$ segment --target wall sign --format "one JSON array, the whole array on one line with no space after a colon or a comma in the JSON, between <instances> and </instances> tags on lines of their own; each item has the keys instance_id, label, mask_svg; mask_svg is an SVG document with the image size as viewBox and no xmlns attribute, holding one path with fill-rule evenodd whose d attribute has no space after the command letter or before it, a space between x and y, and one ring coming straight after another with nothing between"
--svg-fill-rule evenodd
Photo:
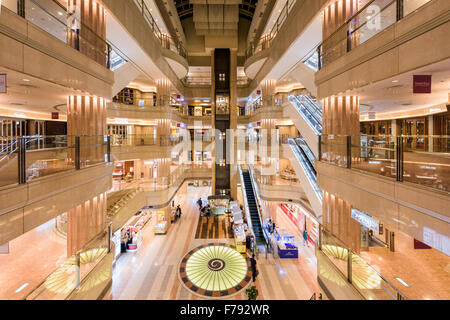
<instances>
[{"instance_id":1,"label":"wall sign","mask_svg":"<svg viewBox=\"0 0 450 320\"><path fill-rule=\"evenodd\" d=\"M59 112L52 112L51 114L51 118L54 119L59 119Z\"/></svg>"},{"instance_id":2,"label":"wall sign","mask_svg":"<svg viewBox=\"0 0 450 320\"><path fill-rule=\"evenodd\" d=\"M431 92L431 82L432 76L430 75L413 75L413 93L416 94L430 94Z\"/></svg>"},{"instance_id":3,"label":"wall sign","mask_svg":"<svg viewBox=\"0 0 450 320\"><path fill-rule=\"evenodd\" d=\"M0 93L7 93L7 75L5 74L0 74Z\"/></svg>"},{"instance_id":4,"label":"wall sign","mask_svg":"<svg viewBox=\"0 0 450 320\"><path fill-rule=\"evenodd\" d=\"M377 233L379 233L379 222L370 216L358 210L352 208L351 213L351 217L362 225L373 231Z\"/></svg>"}]
</instances>

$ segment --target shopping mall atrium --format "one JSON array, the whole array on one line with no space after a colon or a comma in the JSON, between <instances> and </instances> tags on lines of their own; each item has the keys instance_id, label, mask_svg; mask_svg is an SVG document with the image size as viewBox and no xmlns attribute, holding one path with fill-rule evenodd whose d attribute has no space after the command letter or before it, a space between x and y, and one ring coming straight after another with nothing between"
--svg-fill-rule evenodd
<instances>
[{"instance_id":1,"label":"shopping mall atrium","mask_svg":"<svg viewBox=\"0 0 450 320\"><path fill-rule=\"evenodd\" d=\"M0 300L202 300L414 300L450 300L450 0L0 0Z\"/></svg>"}]
</instances>

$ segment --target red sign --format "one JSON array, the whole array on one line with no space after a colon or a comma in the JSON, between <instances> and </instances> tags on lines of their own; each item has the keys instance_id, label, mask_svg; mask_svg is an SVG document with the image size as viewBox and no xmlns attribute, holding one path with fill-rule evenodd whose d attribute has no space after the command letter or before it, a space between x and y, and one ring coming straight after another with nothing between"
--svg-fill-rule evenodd
<instances>
[{"instance_id":1,"label":"red sign","mask_svg":"<svg viewBox=\"0 0 450 320\"><path fill-rule=\"evenodd\" d=\"M433 248L424 243L416 239L414 239L414 249L430 249Z\"/></svg>"},{"instance_id":2,"label":"red sign","mask_svg":"<svg viewBox=\"0 0 450 320\"><path fill-rule=\"evenodd\" d=\"M59 119L59 112L52 112L51 116L53 120L54 119Z\"/></svg>"},{"instance_id":3,"label":"red sign","mask_svg":"<svg viewBox=\"0 0 450 320\"><path fill-rule=\"evenodd\" d=\"M178 101L181 97L181 95L177 95L177 96Z\"/></svg>"},{"instance_id":4,"label":"red sign","mask_svg":"<svg viewBox=\"0 0 450 320\"><path fill-rule=\"evenodd\" d=\"M5 74L0 74L0 93L7 93L7 75Z\"/></svg>"},{"instance_id":5,"label":"red sign","mask_svg":"<svg viewBox=\"0 0 450 320\"><path fill-rule=\"evenodd\" d=\"M257 122L257 127L261 126L261 122L259 122L261 121Z\"/></svg>"},{"instance_id":6,"label":"red sign","mask_svg":"<svg viewBox=\"0 0 450 320\"><path fill-rule=\"evenodd\" d=\"M413 93L416 94L430 94L431 92L431 82L432 76L430 75L413 75Z\"/></svg>"},{"instance_id":7,"label":"red sign","mask_svg":"<svg viewBox=\"0 0 450 320\"><path fill-rule=\"evenodd\" d=\"M257 92L257 95L259 95L261 94L261 90L257 90L256 94Z\"/></svg>"}]
</instances>

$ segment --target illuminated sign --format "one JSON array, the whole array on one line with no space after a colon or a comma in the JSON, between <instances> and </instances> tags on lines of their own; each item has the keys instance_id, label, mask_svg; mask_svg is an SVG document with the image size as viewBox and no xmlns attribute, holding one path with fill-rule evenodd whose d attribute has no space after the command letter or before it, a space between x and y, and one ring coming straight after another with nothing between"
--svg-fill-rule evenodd
<instances>
[{"instance_id":1,"label":"illuminated sign","mask_svg":"<svg viewBox=\"0 0 450 320\"><path fill-rule=\"evenodd\" d=\"M377 233L379 233L379 225L378 221L374 219L370 216L358 210L352 208L351 213L351 217L362 225L373 231Z\"/></svg>"}]
</instances>

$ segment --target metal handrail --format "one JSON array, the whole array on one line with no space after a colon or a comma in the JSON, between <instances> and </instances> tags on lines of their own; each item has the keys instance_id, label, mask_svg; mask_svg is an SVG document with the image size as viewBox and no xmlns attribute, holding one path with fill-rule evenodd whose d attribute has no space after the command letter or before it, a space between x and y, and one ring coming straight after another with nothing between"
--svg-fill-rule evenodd
<instances>
[{"instance_id":1,"label":"metal handrail","mask_svg":"<svg viewBox=\"0 0 450 320\"><path fill-rule=\"evenodd\" d=\"M322 49L324 44L328 41L334 37L339 34L344 34L344 30L346 36L338 41L347 39L347 52L353 49L350 43L350 48L349 46L348 40L351 35L356 32L362 27L366 25L370 20L364 21L361 25L354 29L352 27L352 22L362 13L371 6L374 2L379 0L371 0L363 7L355 13L349 18L338 28L319 44L318 48L317 48L319 56L319 70L323 68L322 57ZM404 0L393 0L387 4L382 8L378 14L380 14L389 7L393 4ZM401 6L397 5L396 12L396 23L403 18L403 12L399 13L398 10ZM384 29L395 23L395 22L384 28ZM331 48L334 48L338 45L335 45ZM426 4L422 4L419 8L424 5ZM373 19L375 16L369 18Z\"/></svg>"},{"instance_id":2,"label":"metal handrail","mask_svg":"<svg viewBox=\"0 0 450 320\"><path fill-rule=\"evenodd\" d=\"M172 37L161 32L153 17L144 0L134 0L135 4L141 11L141 13L144 18L153 31L154 35L158 38L162 47L167 49L171 50L171 44L174 44L177 50L177 53L184 58L187 59L187 52L183 45L180 41L176 40ZM164 47L164 44L169 44L169 48Z\"/></svg>"},{"instance_id":3,"label":"metal handrail","mask_svg":"<svg viewBox=\"0 0 450 320\"><path fill-rule=\"evenodd\" d=\"M297 96L293 95L289 95L289 96L295 103L293 104L299 112L305 116L304 119L308 122L315 132L316 134L320 134L322 131L322 119L318 119L316 114L310 110L307 106L303 104ZM315 121L313 121L307 116L309 115Z\"/></svg>"},{"instance_id":4,"label":"metal handrail","mask_svg":"<svg viewBox=\"0 0 450 320\"><path fill-rule=\"evenodd\" d=\"M254 192L255 196L255 200L256 200L258 205L257 206L258 215L262 229L263 233L266 243L270 242L269 241L269 236L267 235L267 231L265 230L263 222L261 213L259 209L260 204L259 203L259 190L256 183L255 183L253 175L253 167L252 165L248 165L250 176L250 178Z\"/></svg>"},{"instance_id":5,"label":"metal handrail","mask_svg":"<svg viewBox=\"0 0 450 320\"><path fill-rule=\"evenodd\" d=\"M292 6L296 3L296 0L287 0L280 13L274 25L268 34L264 35L257 40L255 46L255 40L251 42L248 46L246 50L246 58L248 58L255 54L255 49L259 46L267 43L268 44L267 48L269 48L272 41L277 35L281 26L283 25L288 16L291 11Z\"/></svg>"}]
</instances>

